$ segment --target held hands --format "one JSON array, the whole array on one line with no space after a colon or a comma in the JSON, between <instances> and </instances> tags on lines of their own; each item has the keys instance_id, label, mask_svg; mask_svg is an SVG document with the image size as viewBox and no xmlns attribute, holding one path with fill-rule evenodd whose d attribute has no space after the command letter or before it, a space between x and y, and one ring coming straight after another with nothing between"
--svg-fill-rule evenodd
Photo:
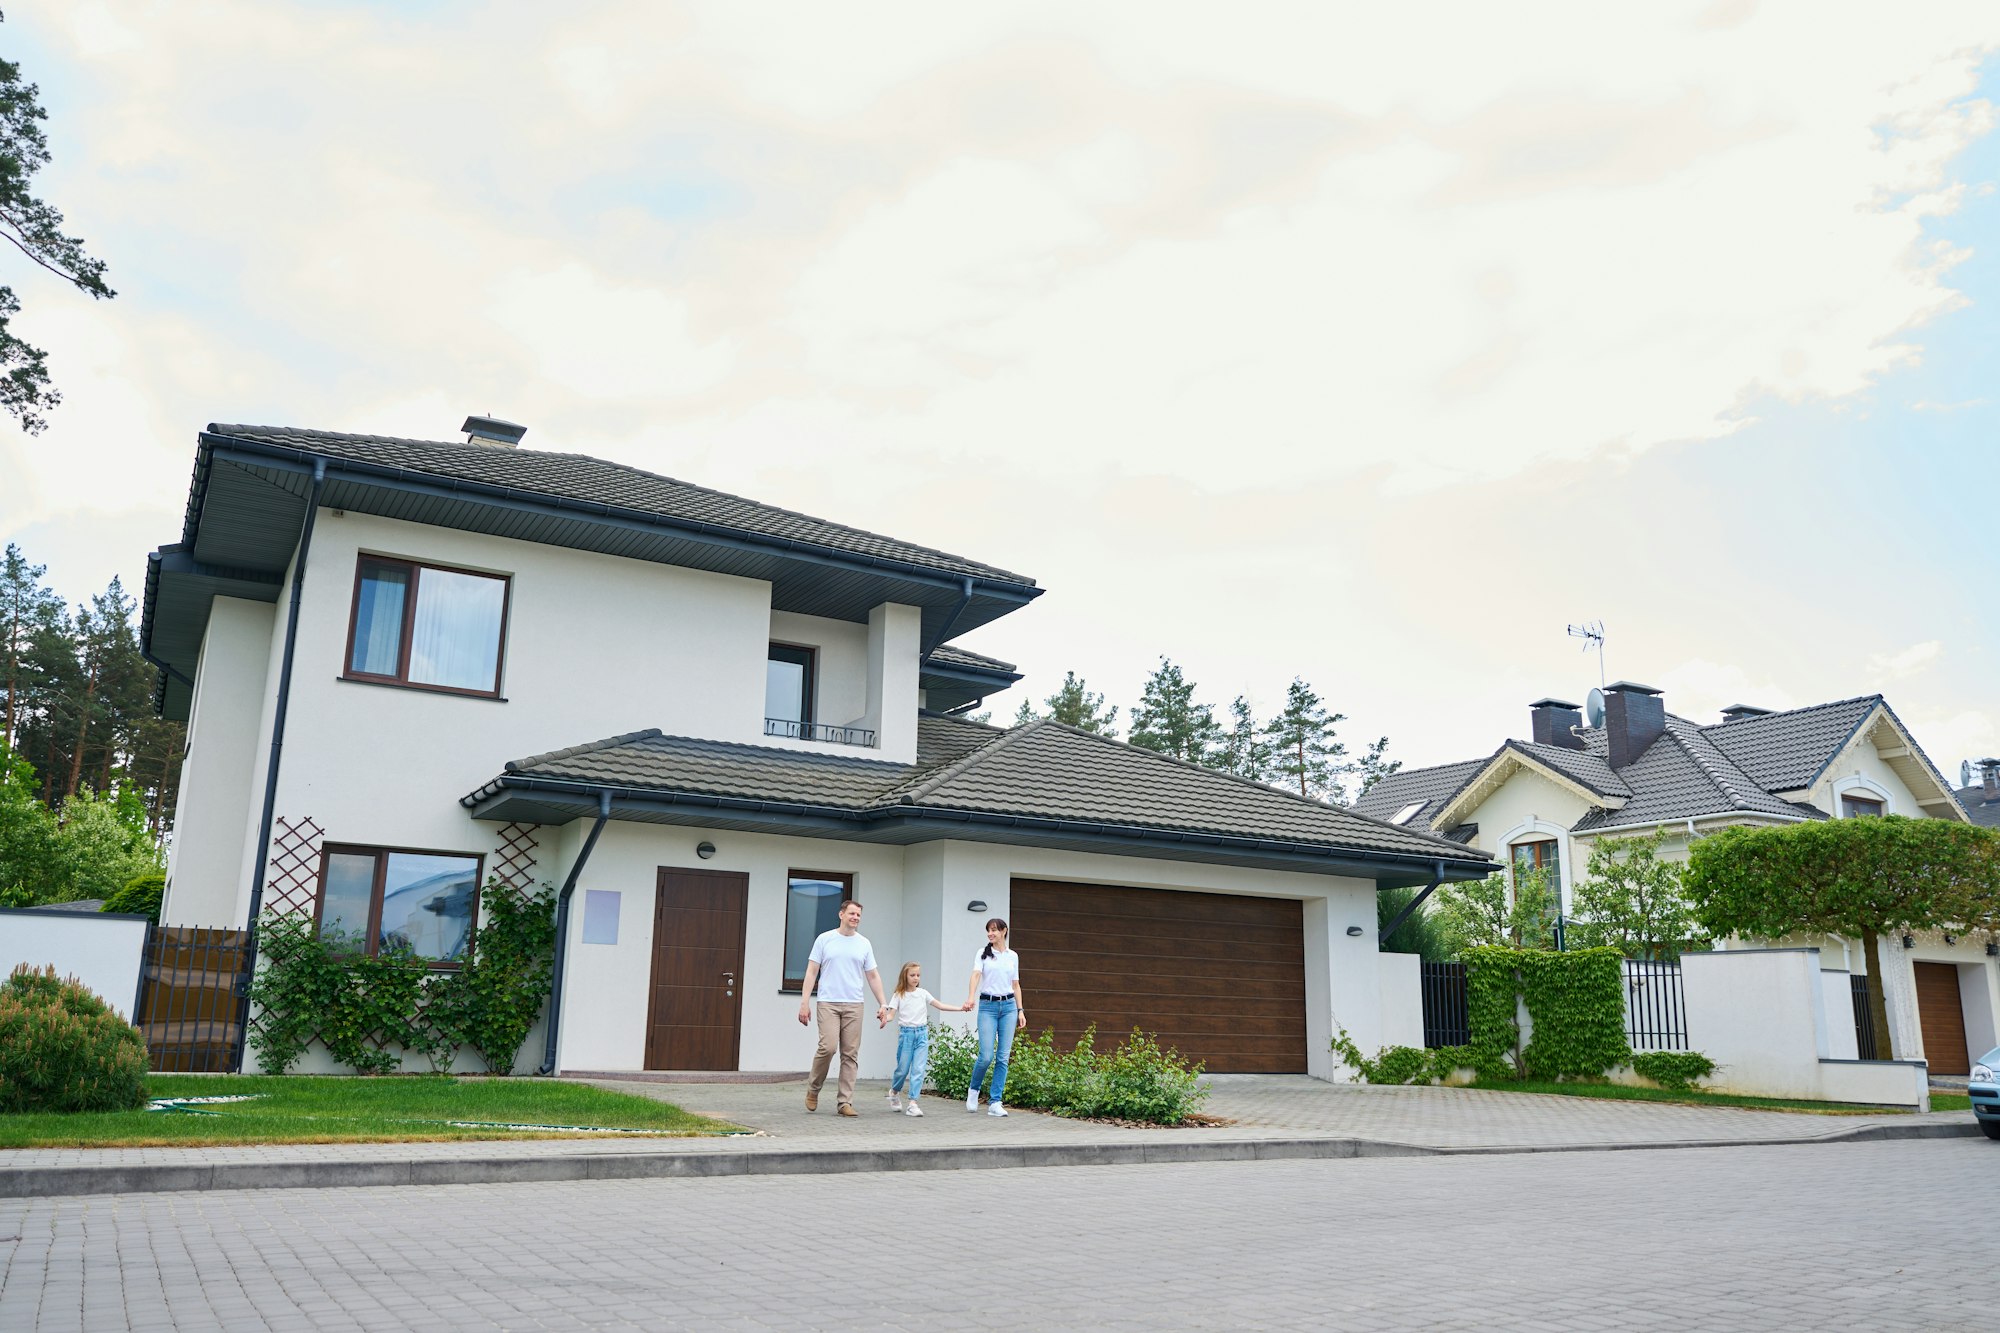
<instances>
[{"instance_id":1,"label":"held hands","mask_svg":"<svg viewBox=\"0 0 2000 1333\"><path fill-rule=\"evenodd\" d=\"M888 1005L882 1005L878 1011L878 1026L885 1028L890 1018L895 1011L893 1007Z\"/></svg>"}]
</instances>

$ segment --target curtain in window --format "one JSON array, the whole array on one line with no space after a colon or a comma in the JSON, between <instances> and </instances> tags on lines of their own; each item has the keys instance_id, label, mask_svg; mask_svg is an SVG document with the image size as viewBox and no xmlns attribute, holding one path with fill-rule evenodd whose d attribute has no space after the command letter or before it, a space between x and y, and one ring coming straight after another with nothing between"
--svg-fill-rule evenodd
<instances>
[{"instance_id":1,"label":"curtain in window","mask_svg":"<svg viewBox=\"0 0 2000 1333\"><path fill-rule=\"evenodd\" d=\"M401 635L410 570L388 566L364 566L356 611L352 654L350 665L352 671L375 675L394 676L398 673Z\"/></svg>"},{"instance_id":2,"label":"curtain in window","mask_svg":"<svg viewBox=\"0 0 2000 1333\"><path fill-rule=\"evenodd\" d=\"M422 572L411 643L409 681L472 690L489 691L497 688L497 667L506 583L496 578L427 568Z\"/></svg>"}]
</instances>

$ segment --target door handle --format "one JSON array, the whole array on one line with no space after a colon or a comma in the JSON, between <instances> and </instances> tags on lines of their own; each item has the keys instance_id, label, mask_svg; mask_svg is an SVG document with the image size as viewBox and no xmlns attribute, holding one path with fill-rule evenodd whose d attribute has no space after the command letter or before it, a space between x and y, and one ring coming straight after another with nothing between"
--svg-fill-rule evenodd
<instances>
[{"instance_id":1,"label":"door handle","mask_svg":"<svg viewBox=\"0 0 2000 1333\"><path fill-rule=\"evenodd\" d=\"M733 996L734 978L735 974L732 972L726 972L722 974L725 980L725 992L726 996Z\"/></svg>"}]
</instances>

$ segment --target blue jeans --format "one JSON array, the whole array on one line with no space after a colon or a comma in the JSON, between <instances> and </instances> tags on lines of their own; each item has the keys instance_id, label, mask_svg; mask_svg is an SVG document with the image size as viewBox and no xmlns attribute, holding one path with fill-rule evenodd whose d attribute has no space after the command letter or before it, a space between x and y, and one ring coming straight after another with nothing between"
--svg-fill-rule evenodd
<instances>
[{"instance_id":1,"label":"blue jeans","mask_svg":"<svg viewBox=\"0 0 2000 1333\"><path fill-rule=\"evenodd\" d=\"M1003 1100L1009 1058L1017 1027L1016 1001L1012 997L999 1001L980 998L977 1010L978 1054L971 1078L971 1088L976 1091L980 1086L990 1066L992 1073L990 1100L996 1103Z\"/></svg>"},{"instance_id":2,"label":"blue jeans","mask_svg":"<svg viewBox=\"0 0 2000 1333\"><path fill-rule=\"evenodd\" d=\"M913 1099L921 1093L926 1071L928 1044L928 1026L900 1026L895 1070L891 1086L892 1094L906 1087Z\"/></svg>"}]
</instances>

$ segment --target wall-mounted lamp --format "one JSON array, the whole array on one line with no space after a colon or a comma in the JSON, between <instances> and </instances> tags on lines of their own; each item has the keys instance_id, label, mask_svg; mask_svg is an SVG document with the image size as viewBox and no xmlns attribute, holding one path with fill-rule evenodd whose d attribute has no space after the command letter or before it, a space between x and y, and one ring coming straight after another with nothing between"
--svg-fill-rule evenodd
<instances>
[{"instance_id":1,"label":"wall-mounted lamp","mask_svg":"<svg viewBox=\"0 0 2000 1333\"><path fill-rule=\"evenodd\" d=\"M1910 934L1904 934L1901 938L1902 946L1907 950L1914 948L1914 937Z\"/></svg>"},{"instance_id":2,"label":"wall-mounted lamp","mask_svg":"<svg viewBox=\"0 0 2000 1333\"><path fill-rule=\"evenodd\" d=\"M1364 932L1363 927L1356 925L1346 928L1346 934L1350 937L1360 937Z\"/></svg>"},{"instance_id":3,"label":"wall-mounted lamp","mask_svg":"<svg viewBox=\"0 0 2000 1333\"><path fill-rule=\"evenodd\" d=\"M2000 956L2000 942L1989 940L1985 947L1985 952L1988 957Z\"/></svg>"},{"instance_id":4,"label":"wall-mounted lamp","mask_svg":"<svg viewBox=\"0 0 2000 1333\"><path fill-rule=\"evenodd\" d=\"M988 910L988 904L982 900L973 900L967 903L967 910L970 912L983 912Z\"/></svg>"},{"instance_id":5,"label":"wall-mounted lamp","mask_svg":"<svg viewBox=\"0 0 2000 1333\"><path fill-rule=\"evenodd\" d=\"M1951 934L1945 934L1943 937L1944 943L1948 946L1954 946L1956 942L1955 936Z\"/></svg>"},{"instance_id":6,"label":"wall-mounted lamp","mask_svg":"<svg viewBox=\"0 0 2000 1333\"><path fill-rule=\"evenodd\" d=\"M713 843L704 840L696 847L696 853L698 857L705 860L713 858L718 850Z\"/></svg>"}]
</instances>

